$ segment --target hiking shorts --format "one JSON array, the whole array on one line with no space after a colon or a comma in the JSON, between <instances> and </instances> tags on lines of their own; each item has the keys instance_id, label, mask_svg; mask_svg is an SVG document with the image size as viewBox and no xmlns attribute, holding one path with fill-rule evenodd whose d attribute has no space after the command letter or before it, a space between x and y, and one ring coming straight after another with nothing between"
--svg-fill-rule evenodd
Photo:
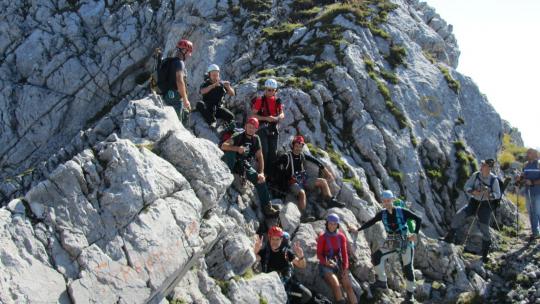
<instances>
[{"instance_id":1,"label":"hiking shorts","mask_svg":"<svg viewBox=\"0 0 540 304\"><path fill-rule=\"evenodd\" d=\"M303 188L304 189L311 190L315 189L315 185L317 178L311 177L307 177L305 181L302 185L298 183L294 183L289 186L289 190L293 195L297 196Z\"/></svg>"},{"instance_id":2,"label":"hiking shorts","mask_svg":"<svg viewBox=\"0 0 540 304\"><path fill-rule=\"evenodd\" d=\"M339 269L337 268L333 268L320 264L318 265L319 275L322 279L323 278L325 277L326 273L332 273L338 275Z\"/></svg>"}]
</instances>

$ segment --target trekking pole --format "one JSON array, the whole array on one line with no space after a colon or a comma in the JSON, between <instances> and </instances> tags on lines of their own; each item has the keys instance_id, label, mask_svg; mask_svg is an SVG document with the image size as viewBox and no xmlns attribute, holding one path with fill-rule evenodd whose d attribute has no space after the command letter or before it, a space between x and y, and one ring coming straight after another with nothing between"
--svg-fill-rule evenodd
<instances>
[{"instance_id":1,"label":"trekking pole","mask_svg":"<svg viewBox=\"0 0 540 304\"><path fill-rule=\"evenodd\" d=\"M516 199L516 241L518 240L519 234L519 200L520 192L520 188L519 185L516 194L517 198Z\"/></svg>"},{"instance_id":2,"label":"trekking pole","mask_svg":"<svg viewBox=\"0 0 540 304\"><path fill-rule=\"evenodd\" d=\"M489 196L488 194L488 199L487 201L490 209L491 215L492 216L493 216L498 232L499 231L501 230L495 215L495 213L491 205L491 199L490 201ZM502 200L502 196L501 194L501 198ZM489 230L489 227L488 228Z\"/></svg>"},{"instance_id":3,"label":"trekking pole","mask_svg":"<svg viewBox=\"0 0 540 304\"><path fill-rule=\"evenodd\" d=\"M484 196L485 192L484 193L483 191L482 196L480 201L478 201L478 205L476 209L475 216L472 223L471 223L467 232L466 237L463 243L465 247L470 233L475 222L478 216L478 212L480 207L481 202ZM474 200L474 197L473 198Z\"/></svg>"}]
</instances>

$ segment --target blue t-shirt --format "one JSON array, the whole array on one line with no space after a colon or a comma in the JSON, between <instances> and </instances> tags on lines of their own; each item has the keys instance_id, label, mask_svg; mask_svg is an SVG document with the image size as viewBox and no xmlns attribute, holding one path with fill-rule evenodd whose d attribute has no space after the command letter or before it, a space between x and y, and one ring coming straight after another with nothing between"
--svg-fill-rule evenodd
<instances>
[{"instance_id":1,"label":"blue t-shirt","mask_svg":"<svg viewBox=\"0 0 540 304\"><path fill-rule=\"evenodd\" d=\"M168 79L169 83L168 87L174 89L175 91L178 90L176 82L176 73L179 71L185 71L185 66L184 62L177 57L176 57L172 60L171 64L171 68L169 70L169 74L170 72Z\"/></svg>"},{"instance_id":2,"label":"blue t-shirt","mask_svg":"<svg viewBox=\"0 0 540 304\"><path fill-rule=\"evenodd\" d=\"M540 165L538 160L534 160L536 161L528 162L526 163L523 170L524 174L524 178L532 181L536 181L540 180ZM530 189L531 195L540 195L540 185L534 185L527 188Z\"/></svg>"}]
</instances>

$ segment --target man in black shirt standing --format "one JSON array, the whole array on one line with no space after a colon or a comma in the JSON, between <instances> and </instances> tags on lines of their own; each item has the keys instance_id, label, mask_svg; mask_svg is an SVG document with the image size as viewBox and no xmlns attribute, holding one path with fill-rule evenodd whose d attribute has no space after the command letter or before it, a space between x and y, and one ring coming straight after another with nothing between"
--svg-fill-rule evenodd
<instances>
[{"instance_id":1,"label":"man in black shirt standing","mask_svg":"<svg viewBox=\"0 0 540 304\"><path fill-rule=\"evenodd\" d=\"M178 117L182 123L186 123L187 117L184 112L189 113L191 110L191 106L188 97L186 82L185 80L186 74L184 61L189 57L190 57L193 50L193 45L191 41L184 39L178 41L176 48L176 56L167 59L161 64L166 65L170 65L170 68L166 69L167 75L164 83L158 83L165 102L168 105L173 107Z\"/></svg>"},{"instance_id":2,"label":"man in black shirt standing","mask_svg":"<svg viewBox=\"0 0 540 304\"><path fill-rule=\"evenodd\" d=\"M288 190L298 197L298 206L301 212L306 209L306 190L313 191L311 190L320 189L323 197L327 204L328 208L335 207L346 207L343 203L338 202L335 197L333 197L328 183L334 179L333 174L316 158L308 154L303 154L303 149L305 142L302 135L295 136L291 144L291 151L281 156L278 161L277 165L279 174L278 180L280 180L287 184ZM309 161L317 165L325 178L320 178L317 176L308 176L305 169L305 161Z\"/></svg>"},{"instance_id":3,"label":"man in black shirt standing","mask_svg":"<svg viewBox=\"0 0 540 304\"><path fill-rule=\"evenodd\" d=\"M207 69L207 77L205 77L205 81L200 87L200 92L203 97L203 101L198 102L196 106L197 109L201 114L209 125L213 124L216 120L217 117L229 123L234 119L234 114L222 106L224 95L235 96L235 92L229 81L222 81L220 78L220 70L219 66L215 64L210 64Z\"/></svg>"},{"instance_id":4,"label":"man in black shirt standing","mask_svg":"<svg viewBox=\"0 0 540 304\"><path fill-rule=\"evenodd\" d=\"M263 273L268 273L274 271L278 273L285 287L290 301L296 303L305 303L309 301L312 295L310 291L302 285L293 280L293 265L299 268L306 268L306 262L303 251L298 242L295 243L292 250L288 245L284 244L283 238L284 234L283 230L277 226L272 226L267 233L269 241L263 249L264 238L256 235L256 241L254 247L256 258L261 264ZM297 296L292 297L293 293Z\"/></svg>"},{"instance_id":5,"label":"man in black shirt standing","mask_svg":"<svg viewBox=\"0 0 540 304\"><path fill-rule=\"evenodd\" d=\"M375 266L377 281L372 287L386 289L387 287L387 279L385 271L385 261L395 255L400 255L404 274L406 281L406 296L405 303L413 303L414 299L413 295L415 288L415 282L413 265L414 255L414 243L418 239L416 238L421 226L421 218L410 210L399 207L395 207L392 200L383 200L383 210L377 213L375 217L368 221L357 230L360 231L370 227L381 220L387 233L387 238L381 248L372 255L372 261ZM416 225L414 233L409 234L407 222L410 219L414 220Z\"/></svg>"},{"instance_id":6,"label":"man in black shirt standing","mask_svg":"<svg viewBox=\"0 0 540 304\"><path fill-rule=\"evenodd\" d=\"M259 126L258 118L250 117L245 124L245 131L235 134L229 139L222 144L221 148L224 152L223 159L233 173L235 173L248 180L255 186L265 215L270 216L274 216L279 213L279 209L270 203L270 197L264 174L264 161L259 137L255 134ZM258 167L258 172L254 169L251 163L256 156Z\"/></svg>"}]
</instances>

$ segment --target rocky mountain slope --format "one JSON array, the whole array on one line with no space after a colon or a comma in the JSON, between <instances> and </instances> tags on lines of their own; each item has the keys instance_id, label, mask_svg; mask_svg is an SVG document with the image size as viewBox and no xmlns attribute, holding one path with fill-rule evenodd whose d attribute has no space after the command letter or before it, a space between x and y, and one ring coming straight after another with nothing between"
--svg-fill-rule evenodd
<instances>
[{"instance_id":1,"label":"rocky mountain slope","mask_svg":"<svg viewBox=\"0 0 540 304\"><path fill-rule=\"evenodd\" d=\"M276 274L251 276L253 236L263 216L251 188L241 188L220 158L216 133L205 125L195 112L187 129L180 124L172 108L164 106L161 99L150 92L148 78L153 67L152 52L159 45L170 51L180 36L191 39L196 50L187 63L190 98L194 103L207 64L216 63L222 67L222 77L233 82L238 94L226 102L240 121L263 80L271 75L281 83L286 116L281 125L281 146L285 148L294 134L304 134L312 152L322 159L338 177L333 187L348 208L336 211L350 227L367 221L380 207L377 201L380 191L387 187L407 199L425 222L415 261L419 276L417 298L438 303L469 294L489 295L484 283L489 279L464 261L460 247L448 246L432 239L443 233L458 208L466 203L462 187L466 177L477 167L477 159L495 156L501 144L503 122L471 79L454 71L460 54L450 27L428 6L413 0L338 2L320 0L138 1L47 1L2 3L1 41L0 164L0 236L1 240L0 301L5 303L36 302L158 303L166 297L193 303L284 303L286 295ZM287 230L305 248L308 265L297 277L309 287L329 296L329 290L316 276L315 238L325 222L301 223L297 206L286 199L280 219ZM375 278L369 252L382 240L382 227L378 226L365 233L347 235L352 249L355 291L364 298L373 297L367 283ZM403 279L399 270L389 276L393 291L378 300L389 303L401 298ZM504 201L496 223L513 226L516 207ZM479 235L470 235L472 250L478 245ZM389 268L400 270L396 261Z\"/></svg>"}]
</instances>

